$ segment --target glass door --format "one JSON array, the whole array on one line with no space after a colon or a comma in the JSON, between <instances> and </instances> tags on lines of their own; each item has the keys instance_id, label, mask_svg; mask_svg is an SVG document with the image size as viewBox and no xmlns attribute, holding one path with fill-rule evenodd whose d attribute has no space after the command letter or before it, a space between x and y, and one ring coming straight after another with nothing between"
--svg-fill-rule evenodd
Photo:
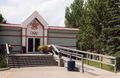
<instances>
[{"instance_id":1,"label":"glass door","mask_svg":"<svg viewBox=\"0 0 120 78\"><path fill-rule=\"evenodd\" d=\"M37 49L40 44L40 38L28 38L28 53L35 53L39 51Z\"/></svg>"},{"instance_id":2,"label":"glass door","mask_svg":"<svg viewBox=\"0 0 120 78\"><path fill-rule=\"evenodd\" d=\"M28 52L33 52L33 38L28 38Z\"/></svg>"},{"instance_id":3,"label":"glass door","mask_svg":"<svg viewBox=\"0 0 120 78\"><path fill-rule=\"evenodd\" d=\"M38 46L40 46L40 38L35 38L35 52L38 52Z\"/></svg>"}]
</instances>

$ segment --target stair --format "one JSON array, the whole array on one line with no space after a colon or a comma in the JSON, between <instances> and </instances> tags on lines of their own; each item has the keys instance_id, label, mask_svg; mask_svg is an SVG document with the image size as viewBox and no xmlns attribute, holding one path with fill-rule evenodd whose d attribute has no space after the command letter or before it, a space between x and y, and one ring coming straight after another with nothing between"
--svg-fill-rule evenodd
<instances>
[{"instance_id":1,"label":"stair","mask_svg":"<svg viewBox=\"0 0 120 78\"><path fill-rule=\"evenodd\" d=\"M20 67L25 67L38 66L56 66L57 64L57 63L52 55L46 55L42 54L44 55L38 54L16 54L12 55L9 55L8 63L9 67L13 68Z\"/></svg>"}]
</instances>

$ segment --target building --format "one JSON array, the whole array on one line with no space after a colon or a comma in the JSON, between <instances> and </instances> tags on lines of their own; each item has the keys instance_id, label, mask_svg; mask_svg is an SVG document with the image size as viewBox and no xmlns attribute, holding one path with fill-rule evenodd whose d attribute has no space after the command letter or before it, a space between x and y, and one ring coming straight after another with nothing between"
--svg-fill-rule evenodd
<instances>
[{"instance_id":1,"label":"building","mask_svg":"<svg viewBox=\"0 0 120 78\"><path fill-rule=\"evenodd\" d=\"M26 19L20 24L9 24L11 23L4 24L0 24L0 43L7 43L12 45L13 47L12 53L22 53L22 49L24 48L26 50L25 53L36 53L38 52L37 49L38 46L43 44L46 45L52 44L66 47L75 48L76 48L76 34L78 33L79 29L75 28L70 28L50 26L48 24L39 14L36 10L35 12L34 12Z\"/></svg>"}]
</instances>

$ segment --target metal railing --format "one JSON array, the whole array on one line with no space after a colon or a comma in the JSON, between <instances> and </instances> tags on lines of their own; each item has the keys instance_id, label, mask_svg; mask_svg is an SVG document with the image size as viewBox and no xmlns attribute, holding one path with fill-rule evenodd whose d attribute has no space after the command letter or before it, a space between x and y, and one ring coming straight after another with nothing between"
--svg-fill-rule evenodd
<instances>
[{"instance_id":1,"label":"metal railing","mask_svg":"<svg viewBox=\"0 0 120 78\"><path fill-rule=\"evenodd\" d=\"M79 58L84 58L82 59L86 60L86 61L89 66L89 61L92 61L100 63L100 68L102 69L103 68L103 64L110 65L108 66L113 66L114 67L114 71L116 74L117 70L117 64L116 66L117 62L116 57L110 56L99 54L89 52L85 51L82 51L74 49L63 47L55 45L51 45L54 47L60 52L62 52L62 54L64 54L69 55L71 52L72 55L70 56L73 56ZM79 56L76 56L79 54L83 55L81 56L83 57Z\"/></svg>"},{"instance_id":2,"label":"metal railing","mask_svg":"<svg viewBox=\"0 0 120 78\"><path fill-rule=\"evenodd\" d=\"M65 57L64 55L66 55L67 58L69 58L71 61L73 56L74 57L76 62L77 60L81 59L81 61L82 63L81 63L82 73L84 73L84 58L82 54L78 54L77 52L76 53L70 52L70 49L64 48L64 50L69 50L69 51L67 51L66 52L62 50L63 48L62 49L59 49L60 47L56 46L56 45L51 45L53 47L53 52L54 52L54 54L55 54L59 56L59 58L63 57L64 56ZM72 51L72 50L71 51Z\"/></svg>"},{"instance_id":3,"label":"metal railing","mask_svg":"<svg viewBox=\"0 0 120 78\"><path fill-rule=\"evenodd\" d=\"M8 44L6 42L6 52L8 56L10 54Z\"/></svg>"}]
</instances>

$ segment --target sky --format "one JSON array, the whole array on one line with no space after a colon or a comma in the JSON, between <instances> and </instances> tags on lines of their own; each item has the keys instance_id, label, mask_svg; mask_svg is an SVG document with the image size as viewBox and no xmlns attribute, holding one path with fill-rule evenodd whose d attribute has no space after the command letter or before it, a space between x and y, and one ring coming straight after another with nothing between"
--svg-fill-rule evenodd
<instances>
[{"instance_id":1,"label":"sky","mask_svg":"<svg viewBox=\"0 0 120 78\"><path fill-rule=\"evenodd\" d=\"M7 21L8 23L21 24L22 21L33 12L34 12L36 9L39 13L46 21L50 26L60 26L64 27L66 25L64 24L65 18L65 9L67 6L71 6L69 5L74 1L72 0L0 0L0 14L1 12L3 16Z\"/></svg>"}]
</instances>

